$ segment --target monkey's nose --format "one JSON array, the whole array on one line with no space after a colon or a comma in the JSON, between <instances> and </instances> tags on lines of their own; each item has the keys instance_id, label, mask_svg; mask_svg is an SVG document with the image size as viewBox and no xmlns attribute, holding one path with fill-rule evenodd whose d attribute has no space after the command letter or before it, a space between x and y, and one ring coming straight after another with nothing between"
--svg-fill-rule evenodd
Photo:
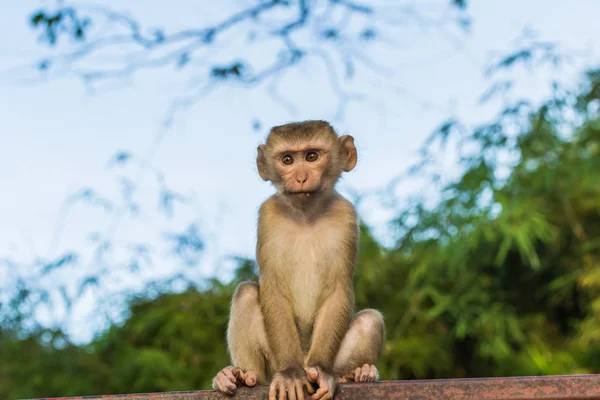
<instances>
[{"instance_id":1,"label":"monkey's nose","mask_svg":"<svg viewBox=\"0 0 600 400\"><path fill-rule=\"evenodd\" d=\"M305 183L307 181L308 177L307 175L296 175L296 181L301 184Z\"/></svg>"}]
</instances>

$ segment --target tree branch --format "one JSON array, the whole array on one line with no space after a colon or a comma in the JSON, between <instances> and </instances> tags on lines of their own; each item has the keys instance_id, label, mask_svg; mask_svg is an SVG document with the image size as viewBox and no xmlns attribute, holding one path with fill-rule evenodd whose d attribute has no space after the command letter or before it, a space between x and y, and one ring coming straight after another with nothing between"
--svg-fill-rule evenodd
<instances>
[{"instance_id":1,"label":"tree branch","mask_svg":"<svg viewBox=\"0 0 600 400\"><path fill-rule=\"evenodd\" d=\"M127 78L141 70L163 68L174 64L178 69L200 67L192 63L199 49L204 48L209 52L202 57L206 68L203 72L205 80L214 82L233 81L251 87L270 81L284 72L298 65L311 50L322 60L324 50L319 42L337 47L346 57L341 66L327 61L327 68L332 90L340 97L340 104L345 102L337 77L340 67L346 70L347 81L352 79L355 64L364 64L374 73L389 77L391 69L380 66L367 55L349 45L354 41L362 40L369 41L377 40L379 36L377 26L396 26L398 22L386 22L385 18L395 8L397 12L406 13L406 6L388 6L370 5L354 0L264 0L234 13L220 22L199 28L189 28L170 33L163 29L149 29L146 33L136 19L126 14L97 4L77 3L59 6L54 12L43 10L32 15L32 24L35 29L41 29L51 47L66 35L74 36L80 44L78 48L65 54L56 54L37 63L37 67L42 71L60 73L79 77L86 85L92 85L96 82ZM283 47L274 47L274 62L258 71L252 72L255 62L253 54L229 54L230 63L210 63L211 54L221 47L216 40L224 33L249 22L254 23L263 37L279 40ZM319 6L326 6L327 15L334 15L336 11L344 12L345 16L340 23L321 19L314 13ZM346 32L351 15L361 19L367 26L357 35ZM106 52L120 51L116 61L106 66ZM100 20L107 21L108 27L92 31L91 24ZM264 21L267 16L277 16L276 28ZM301 35L302 39L309 42L298 44L291 38ZM461 9L464 5L457 1L453 7ZM449 7L445 2L441 7ZM385 11L377 13L378 8ZM423 25L429 22L419 21ZM414 6L409 10L414 13Z\"/></svg>"}]
</instances>

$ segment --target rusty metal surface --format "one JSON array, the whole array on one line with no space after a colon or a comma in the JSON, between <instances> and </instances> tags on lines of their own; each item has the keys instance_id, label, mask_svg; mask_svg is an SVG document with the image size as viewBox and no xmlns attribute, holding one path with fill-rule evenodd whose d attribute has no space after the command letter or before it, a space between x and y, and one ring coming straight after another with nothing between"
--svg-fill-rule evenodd
<instances>
[{"instance_id":1,"label":"rusty metal surface","mask_svg":"<svg viewBox=\"0 0 600 400\"><path fill-rule=\"evenodd\" d=\"M369 400L373 399L398 400L537 400L600 400L600 375L581 375L575 376L463 379L439 380L387 381L375 383L341 384L335 400ZM240 388L234 398L214 391L194 391L163 393L108 395L61 398L61 400L90 399L117 400L223 400L227 399L254 400L264 400L268 398L268 387L258 387L256 388Z\"/></svg>"}]
</instances>

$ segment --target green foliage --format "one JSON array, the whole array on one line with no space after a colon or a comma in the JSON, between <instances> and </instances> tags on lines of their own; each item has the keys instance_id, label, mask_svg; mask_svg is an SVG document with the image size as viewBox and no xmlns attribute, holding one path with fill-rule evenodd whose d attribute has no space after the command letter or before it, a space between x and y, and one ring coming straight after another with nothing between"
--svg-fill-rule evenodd
<instances>
[{"instance_id":1,"label":"green foliage","mask_svg":"<svg viewBox=\"0 0 600 400\"><path fill-rule=\"evenodd\" d=\"M382 282L394 282L394 287L379 284L369 306L381 308L388 320L388 336L382 368L385 377L402 378L559 374L600 371L598 360L600 302L598 298L600 283L599 247L600 223L600 121L597 114L597 72L592 72L589 92L577 97L579 125L573 123L573 108L564 107L573 97L555 99L529 115L523 134L512 138L505 133L505 126L523 117L517 113L506 120L477 129L471 140L479 149L462 158L466 169L461 178L445 188L443 200L434 209L427 209L420 203L407 210L396 222L404 235L378 267ZM500 152L515 156L507 179L497 178L498 162ZM568 124L573 128L571 135L559 135L558 130Z\"/></svg>"},{"instance_id":2,"label":"green foliage","mask_svg":"<svg viewBox=\"0 0 600 400\"><path fill-rule=\"evenodd\" d=\"M228 308L232 290L216 283L204 292L191 288L180 294L174 295L164 294L155 299L141 299L133 301L130 309L131 315L122 326L112 327L94 342L95 350L104 364L114 366L114 376L110 383L114 391L127 387L129 391L168 391L192 387L206 387L210 384L215 363L227 365L227 357L224 336L227 322Z\"/></svg>"},{"instance_id":3,"label":"green foliage","mask_svg":"<svg viewBox=\"0 0 600 400\"><path fill-rule=\"evenodd\" d=\"M528 113L523 103L503 111L494 123L477 128L464 142L468 152L461 153L464 170L460 178L443 188L441 200L432 208L419 201L404 210L393 222L399 233L397 244L385 249L373 237L366 226L362 226L360 257L355 283L357 308L370 307L380 309L386 317L387 337L379 368L384 379L436 378L593 373L600 373L600 115L600 72L593 70L577 96L566 92ZM211 280L202 289L191 287L179 294L166 293L153 298L132 299L128 316L122 325L114 325L87 346L73 346L57 332L40 332L23 339L15 327L0 332L0 398L58 395L177 390L209 388L213 375L228 362L225 340L228 309L234 288L241 280L256 279L256 267L251 261L241 261L236 278L227 284ZM439 132L447 141L454 131L452 122ZM511 136L509 126L519 126L521 134Z\"/></svg>"},{"instance_id":4,"label":"green foliage","mask_svg":"<svg viewBox=\"0 0 600 400\"><path fill-rule=\"evenodd\" d=\"M101 363L96 354L90 352L87 346L79 347L69 344L60 332L50 331L38 331L30 335L25 339L17 337L14 331L0 330L0 353L2 361L0 365L0 399L9 399L42 397L47 395L52 396L74 396L82 393L101 392L105 390L105 383L112 375L111 367Z\"/></svg>"}]
</instances>

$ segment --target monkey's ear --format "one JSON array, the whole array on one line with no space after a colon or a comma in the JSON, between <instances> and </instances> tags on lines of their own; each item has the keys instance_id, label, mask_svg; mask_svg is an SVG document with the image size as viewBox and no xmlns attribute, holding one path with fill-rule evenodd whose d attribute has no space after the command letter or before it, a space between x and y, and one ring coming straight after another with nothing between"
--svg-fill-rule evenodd
<instances>
[{"instance_id":1,"label":"monkey's ear","mask_svg":"<svg viewBox=\"0 0 600 400\"><path fill-rule=\"evenodd\" d=\"M357 162L357 152L356 148L354 144L354 138L349 135L344 135L339 138L341 144L342 150L342 159L343 165L342 167L343 171L348 172L352 170L356 166Z\"/></svg>"},{"instance_id":2,"label":"monkey's ear","mask_svg":"<svg viewBox=\"0 0 600 400\"><path fill-rule=\"evenodd\" d=\"M260 144L257 149L258 153L256 161L257 162L257 166L260 177L265 181L269 180L267 172L267 165L265 153L265 145Z\"/></svg>"}]
</instances>

